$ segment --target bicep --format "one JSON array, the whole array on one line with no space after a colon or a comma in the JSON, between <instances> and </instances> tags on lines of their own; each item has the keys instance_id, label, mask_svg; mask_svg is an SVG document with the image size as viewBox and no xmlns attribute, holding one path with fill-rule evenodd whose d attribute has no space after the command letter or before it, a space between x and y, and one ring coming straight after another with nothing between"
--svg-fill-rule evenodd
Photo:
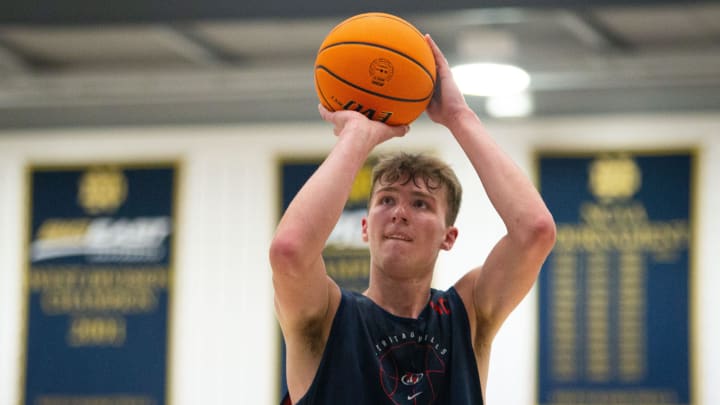
<instances>
[{"instance_id":1,"label":"bicep","mask_svg":"<svg viewBox=\"0 0 720 405\"><path fill-rule=\"evenodd\" d=\"M544 261L550 251L547 247L539 244L529 245L517 243L506 235L494 246L482 267L473 270L468 276L472 291L473 311L479 327L488 328L487 332L493 335L509 315L527 294L534 284Z\"/></svg>"},{"instance_id":2,"label":"bicep","mask_svg":"<svg viewBox=\"0 0 720 405\"><path fill-rule=\"evenodd\" d=\"M275 305L278 319L284 331L290 332L294 329L303 328L308 324L314 324L321 323L327 316L334 301L339 302L339 287L326 273L324 263L320 256L310 267L301 269L283 267L283 264L273 263L273 276L272 276L275 295Z\"/></svg>"}]
</instances>

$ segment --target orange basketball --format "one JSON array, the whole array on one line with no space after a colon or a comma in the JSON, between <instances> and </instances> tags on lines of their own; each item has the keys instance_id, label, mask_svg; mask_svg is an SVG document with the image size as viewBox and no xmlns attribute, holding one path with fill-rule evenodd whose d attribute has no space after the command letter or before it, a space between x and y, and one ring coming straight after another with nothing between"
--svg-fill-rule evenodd
<instances>
[{"instance_id":1,"label":"orange basketball","mask_svg":"<svg viewBox=\"0 0 720 405\"><path fill-rule=\"evenodd\" d=\"M315 63L315 86L321 104L330 111L353 110L363 113L371 119L393 125L409 124L421 115L432 97L436 77L435 62L432 52L423 35L410 23L398 17L383 13L367 13L354 16L342 22L332 29L321 45Z\"/></svg>"}]
</instances>

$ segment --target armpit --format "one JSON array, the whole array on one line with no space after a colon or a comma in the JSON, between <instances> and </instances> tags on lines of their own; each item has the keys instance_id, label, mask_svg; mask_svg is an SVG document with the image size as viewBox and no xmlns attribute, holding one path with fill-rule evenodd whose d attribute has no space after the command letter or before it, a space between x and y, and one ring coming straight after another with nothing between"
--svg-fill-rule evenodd
<instances>
[{"instance_id":1,"label":"armpit","mask_svg":"<svg viewBox=\"0 0 720 405\"><path fill-rule=\"evenodd\" d=\"M324 350L326 342L326 338L323 333L323 329L324 323L322 319L319 318L308 321L301 330L302 341L308 349L312 355L321 356Z\"/></svg>"}]
</instances>

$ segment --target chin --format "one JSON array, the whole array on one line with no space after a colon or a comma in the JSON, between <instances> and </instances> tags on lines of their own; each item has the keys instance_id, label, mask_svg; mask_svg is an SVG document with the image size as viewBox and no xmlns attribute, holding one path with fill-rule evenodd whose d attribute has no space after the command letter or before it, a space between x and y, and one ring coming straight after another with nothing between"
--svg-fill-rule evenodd
<instances>
[{"instance_id":1,"label":"chin","mask_svg":"<svg viewBox=\"0 0 720 405\"><path fill-rule=\"evenodd\" d=\"M400 254L396 254L389 257L385 257L382 261L380 267L384 269L388 272L395 274L406 271L415 267L414 261L410 261L408 256Z\"/></svg>"}]
</instances>

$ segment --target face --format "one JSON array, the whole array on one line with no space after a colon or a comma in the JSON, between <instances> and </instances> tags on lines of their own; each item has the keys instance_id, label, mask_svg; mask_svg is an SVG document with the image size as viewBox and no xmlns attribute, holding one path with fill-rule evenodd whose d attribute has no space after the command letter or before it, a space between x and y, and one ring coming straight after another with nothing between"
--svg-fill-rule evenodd
<instances>
[{"instance_id":1,"label":"face","mask_svg":"<svg viewBox=\"0 0 720 405\"><path fill-rule=\"evenodd\" d=\"M421 181L416 185L412 180L403 184L376 184L370 205L368 215L362 222L362 230L363 240L369 243L373 266L398 275L405 274L410 277L420 271L433 271L439 250L450 250L457 236L457 228L445 224L446 203L445 196L446 190L442 188L431 190Z\"/></svg>"}]
</instances>

